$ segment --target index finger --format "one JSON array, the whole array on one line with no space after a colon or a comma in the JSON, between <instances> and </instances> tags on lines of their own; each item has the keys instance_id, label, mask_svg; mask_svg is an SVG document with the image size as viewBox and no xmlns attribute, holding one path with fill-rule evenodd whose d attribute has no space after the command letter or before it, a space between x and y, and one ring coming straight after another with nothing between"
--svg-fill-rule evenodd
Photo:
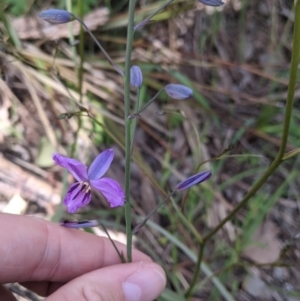
<instances>
[{"instance_id":1,"label":"index finger","mask_svg":"<svg viewBox=\"0 0 300 301\"><path fill-rule=\"evenodd\" d=\"M63 282L68 281L83 274L99 268L119 263L121 262L117 254L110 241L106 238L73 229L68 229L44 220L26 216L22 216L0 213L0 283L30 281L56 281ZM133 249L133 261L150 261L151 259L141 252ZM119 251L126 255L126 246L116 242Z\"/></svg>"}]
</instances>

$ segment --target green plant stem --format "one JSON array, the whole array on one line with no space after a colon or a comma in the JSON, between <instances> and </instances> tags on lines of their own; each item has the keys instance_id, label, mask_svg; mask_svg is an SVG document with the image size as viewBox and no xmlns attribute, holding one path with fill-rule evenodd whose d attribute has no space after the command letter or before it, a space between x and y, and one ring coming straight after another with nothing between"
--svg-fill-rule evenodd
<instances>
[{"instance_id":1,"label":"green plant stem","mask_svg":"<svg viewBox=\"0 0 300 301\"><path fill-rule=\"evenodd\" d=\"M132 233L135 234L141 229L141 227L145 225L148 220L152 215L154 213L163 205L165 204L167 200L171 198L176 192L176 190L174 190L159 204L141 221L143 222L141 222L133 229Z\"/></svg>"},{"instance_id":2,"label":"green plant stem","mask_svg":"<svg viewBox=\"0 0 300 301\"><path fill-rule=\"evenodd\" d=\"M136 113L128 117L131 119L135 118L142 112L155 100L156 100L159 95L163 92L165 88L161 89L161 90L157 92L157 94L144 105L140 110L135 112Z\"/></svg>"},{"instance_id":3,"label":"green plant stem","mask_svg":"<svg viewBox=\"0 0 300 301\"><path fill-rule=\"evenodd\" d=\"M205 244L201 243L199 245L199 249L197 259L196 268L192 279L189 287L185 294L185 297L188 298L189 298L190 294L191 294L194 287L198 279L198 278L203 257L204 249Z\"/></svg>"},{"instance_id":4,"label":"green plant stem","mask_svg":"<svg viewBox=\"0 0 300 301\"><path fill-rule=\"evenodd\" d=\"M212 237L218 230L222 228L224 224L232 218L240 209L246 205L248 201L260 188L274 172L281 163L284 156L285 151L289 132L290 122L292 114L294 96L297 79L298 66L300 54L300 0L297 0L295 6L295 17L294 28L293 41L292 54L290 74L290 80L288 88L288 94L286 104L283 126L280 148L276 157L273 161L269 167L257 182L253 186L248 192L241 202L237 205L235 207L226 218L225 218L212 230L204 237L204 243Z\"/></svg>"},{"instance_id":5,"label":"green plant stem","mask_svg":"<svg viewBox=\"0 0 300 301\"><path fill-rule=\"evenodd\" d=\"M299 154L300 154L300 148L297 148L285 154L282 160L284 161L289 159Z\"/></svg>"},{"instance_id":6,"label":"green plant stem","mask_svg":"<svg viewBox=\"0 0 300 301\"><path fill-rule=\"evenodd\" d=\"M124 109L125 131L125 195L126 199L125 208L126 232L127 240L127 262L132 262L132 241L131 218L130 190L130 178L131 156L130 149L131 145L130 136L130 121L128 117L130 113L130 72L131 58L133 38L134 16L135 6L136 0L129 0L128 15L127 38L126 48L125 63L124 91Z\"/></svg>"},{"instance_id":7,"label":"green plant stem","mask_svg":"<svg viewBox=\"0 0 300 301\"><path fill-rule=\"evenodd\" d=\"M134 118L132 126L131 137L131 142L130 153L132 154L133 147L135 134L136 127L137 123L137 119L135 118ZM136 114L137 114L139 109L140 93L140 88L137 88L136 102L135 109Z\"/></svg>"},{"instance_id":8,"label":"green plant stem","mask_svg":"<svg viewBox=\"0 0 300 301\"><path fill-rule=\"evenodd\" d=\"M126 261L123 255L119 250L116 245L114 241L111 237L109 233L103 223L100 221L99 223L102 227L104 231L108 237L114 248L120 259L122 263L126 263Z\"/></svg>"},{"instance_id":9,"label":"green plant stem","mask_svg":"<svg viewBox=\"0 0 300 301\"><path fill-rule=\"evenodd\" d=\"M104 54L106 58L114 69L122 76L124 75L124 73L122 69L115 63L114 62L108 54L103 47L96 38L83 21L79 18L74 15L74 17L85 29L90 35L96 44L103 53Z\"/></svg>"}]
</instances>

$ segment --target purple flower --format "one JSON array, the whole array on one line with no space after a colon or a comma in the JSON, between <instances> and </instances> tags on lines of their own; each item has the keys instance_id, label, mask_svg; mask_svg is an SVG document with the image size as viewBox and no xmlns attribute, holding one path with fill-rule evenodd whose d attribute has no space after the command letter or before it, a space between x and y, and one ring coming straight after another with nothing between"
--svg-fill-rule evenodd
<instances>
[{"instance_id":1,"label":"purple flower","mask_svg":"<svg viewBox=\"0 0 300 301\"><path fill-rule=\"evenodd\" d=\"M125 195L123 190L117 181L109 178L102 178L110 166L114 156L114 152L113 149L107 149L98 155L92 163L89 168L82 163L74 159L63 156L57 153L53 154L53 159L57 165L67 169L73 175L77 182L71 185L64 200L64 205L68 208L68 212L73 213L90 202L91 198L91 187L100 192L101 192L110 204L110 207L124 206L125 200Z\"/></svg>"},{"instance_id":2,"label":"purple flower","mask_svg":"<svg viewBox=\"0 0 300 301\"><path fill-rule=\"evenodd\" d=\"M178 184L175 188L177 191L181 191L191 187L195 185L199 184L207 180L211 177L212 174L211 171L204 171L190 177L183 181Z\"/></svg>"},{"instance_id":3,"label":"purple flower","mask_svg":"<svg viewBox=\"0 0 300 301\"><path fill-rule=\"evenodd\" d=\"M213 6L215 7L220 6L224 4L225 3L220 0L199 0L199 2L209 6Z\"/></svg>"},{"instance_id":4,"label":"purple flower","mask_svg":"<svg viewBox=\"0 0 300 301\"><path fill-rule=\"evenodd\" d=\"M50 9L42 12L38 15L40 18L52 24L62 24L70 22L74 20L75 20L75 18L73 14L65 10L55 9Z\"/></svg>"},{"instance_id":5,"label":"purple flower","mask_svg":"<svg viewBox=\"0 0 300 301\"><path fill-rule=\"evenodd\" d=\"M189 97L193 96L193 91L189 88L183 85L179 84L169 84L164 87L166 92L171 98L179 100L191 98Z\"/></svg>"},{"instance_id":6,"label":"purple flower","mask_svg":"<svg viewBox=\"0 0 300 301\"><path fill-rule=\"evenodd\" d=\"M130 82L132 87L136 88L140 88L142 86L143 80L143 75L141 70L139 66L135 65L133 65L130 70Z\"/></svg>"}]
</instances>

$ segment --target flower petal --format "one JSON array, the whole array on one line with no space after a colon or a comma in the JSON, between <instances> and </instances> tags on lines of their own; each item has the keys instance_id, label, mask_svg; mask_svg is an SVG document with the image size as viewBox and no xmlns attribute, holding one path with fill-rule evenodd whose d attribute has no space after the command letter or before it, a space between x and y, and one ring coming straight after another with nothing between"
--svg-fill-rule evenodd
<instances>
[{"instance_id":1,"label":"flower petal","mask_svg":"<svg viewBox=\"0 0 300 301\"><path fill-rule=\"evenodd\" d=\"M107 149L98 155L95 159L90 166L88 170L88 178L91 180L96 180L102 177L106 172L111 164L112 161L114 157L114 150L112 149Z\"/></svg>"},{"instance_id":2,"label":"flower petal","mask_svg":"<svg viewBox=\"0 0 300 301\"><path fill-rule=\"evenodd\" d=\"M102 179L90 181L90 185L95 189L101 192L105 197L110 204L110 208L111 207L123 206L125 202L125 195L123 190L117 181L114 180L109 178L102 178Z\"/></svg>"},{"instance_id":3,"label":"flower petal","mask_svg":"<svg viewBox=\"0 0 300 301\"><path fill-rule=\"evenodd\" d=\"M77 182L73 184L72 184L69 189L64 200L64 204L67 208L69 213L73 213L77 211L80 208L86 205L90 202L91 198L91 191L89 186L87 183Z\"/></svg>"},{"instance_id":4,"label":"flower petal","mask_svg":"<svg viewBox=\"0 0 300 301\"><path fill-rule=\"evenodd\" d=\"M57 153L53 154L53 159L56 164L62 167L67 169L74 177L77 181L86 181L87 179L87 166L80 162L72 158L66 157L61 155Z\"/></svg>"}]
</instances>

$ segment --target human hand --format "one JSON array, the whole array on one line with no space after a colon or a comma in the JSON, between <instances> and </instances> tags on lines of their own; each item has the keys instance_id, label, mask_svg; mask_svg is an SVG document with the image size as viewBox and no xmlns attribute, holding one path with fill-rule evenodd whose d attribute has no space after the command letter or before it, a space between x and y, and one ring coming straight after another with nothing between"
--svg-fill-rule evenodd
<instances>
[{"instance_id":1,"label":"human hand","mask_svg":"<svg viewBox=\"0 0 300 301\"><path fill-rule=\"evenodd\" d=\"M24 286L42 296L48 296L44 301L150 301L158 297L164 288L166 281L165 274L161 267L154 263L144 254L136 250L133 251L133 258L134 262L122 264L109 239L73 229L67 229L56 224L32 217L0 213L0 301L16 301L13 296L1 283L19 282ZM126 255L126 246L116 242L118 249Z\"/></svg>"}]
</instances>

